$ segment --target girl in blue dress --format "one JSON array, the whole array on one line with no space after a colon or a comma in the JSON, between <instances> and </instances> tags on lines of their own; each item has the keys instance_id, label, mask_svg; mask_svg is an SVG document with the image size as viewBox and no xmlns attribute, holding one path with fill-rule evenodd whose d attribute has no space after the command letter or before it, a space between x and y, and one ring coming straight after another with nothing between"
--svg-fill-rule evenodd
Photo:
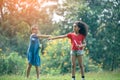
<instances>
[{"instance_id":1,"label":"girl in blue dress","mask_svg":"<svg viewBox=\"0 0 120 80\"><path fill-rule=\"evenodd\" d=\"M30 36L30 41L27 53L28 62L27 73L27 79L29 76L32 65L35 66L36 70L37 78L37 80L39 80L39 72L40 60L39 51L40 45L39 38L47 38L51 36L49 35L40 35L38 34L39 30L38 32L38 26L37 25L33 25L31 28L32 34Z\"/></svg>"}]
</instances>

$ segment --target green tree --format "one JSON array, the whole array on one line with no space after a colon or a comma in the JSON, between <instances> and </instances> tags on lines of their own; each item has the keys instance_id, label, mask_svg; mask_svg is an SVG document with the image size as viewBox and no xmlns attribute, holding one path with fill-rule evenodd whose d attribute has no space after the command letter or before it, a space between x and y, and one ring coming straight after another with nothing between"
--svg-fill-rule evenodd
<instances>
[{"instance_id":1,"label":"green tree","mask_svg":"<svg viewBox=\"0 0 120 80\"><path fill-rule=\"evenodd\" d=\"M55 12L60 15L61 15L65 18L64 21L61 21L60 28L61 28L60 33L63 34L67 33L70 31L72 31L72 24L77 20L81 20L85 22L89 25L89 30L87 38L87 46L89 50L90 54L89 52L90 59L91 58L97 62L95 63L101 64L104 69L112 70L119 67L120 62L120 53L118 52L120 44L119 35L120 18L119 17L120 11L119 11L120 9L119 4L120 6L120 1L116 0L96 0L98 1L92 0L80 0L82 1L76 0L74 1L66 0L62 6L62 8L57 8L59 9Z\"/></svg>"},{"instance_id":2,"label":"green tree","mask_svg":"<svg viewBox=\"0 0 120 80\"><path fill-rule=\"evenodd\" d=\"M38 24L40 27L41 33L48 34L52 33L54 30L55 26L53 24L52 19L53 13L56 8L57 5L57 1L55 0L53 1L49 0L45 0L37 2L39 1L37 0L8 0L0 0L0 34L2 38L0 38L0 40L3 42L0 42L0 46L5 52L7 48L8 48L12 50L17 51L22 54L26 53L26 50L30 33L30 26L33 24ZM46 5L50 2L52 2L56 3L56 4ZM24 43L23 44L23 45L20 44ZM20 49L24 48L23 49L23 50Z\"/></svg>"},{"instance_id":3,"label":"green tree","mask_svg":"<svg viewBox=\"0 0 120 80\"><path fill-rule=\"evenodd\" d=\"M120 62L120 53L117 51L120 49L119 45L120 47L120 42L119 37L120 33L119 32L120 28L119 25L120 27L119 18L120 20L119 16L120 12L119 10L120 8L119 4L120 6L120 1L116 0L106 0L108 1L102 0L102 1L100 0L96 1L92 0L89 2L89 6L93 12L97 12L94 14L96 15L98 19L96 21L99 25L94 32L95 32L95 34L94 38L96 39L95 42L97 44L93 44L94 46L94 51L92 51L92 54L90 54L92 58L98 62L103 63L103 67L104 69L113 70L116 68L118 68L120 63L119 60Z\"/></svg>"}]
</instances>

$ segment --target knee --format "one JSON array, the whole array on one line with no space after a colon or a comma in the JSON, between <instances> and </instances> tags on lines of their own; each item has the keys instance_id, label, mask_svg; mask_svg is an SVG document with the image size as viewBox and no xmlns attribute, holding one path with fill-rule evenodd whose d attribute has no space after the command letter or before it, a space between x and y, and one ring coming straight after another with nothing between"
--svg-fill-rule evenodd
<instances>
[{"instance_id":1,"label":"knee","mask_svg":"<svg viewBox=\"0 0 120 80\"><path fill-rule=\"evenodd\" d=\"M80 68L83 68L85 66L82 64L80 64Z\"/></svg>"},{"instance_id":2,"label":"knee","mask_svg":"<svg viewBox=\"0 0 120 80\"><path fill-rule=\"evenodd\" d=\"M72 68L75 68L75 64L72 64Z\"/></svg>"},{"instance_id":3,"label":"knee","mask_svg":"<svg viewBox=\"0 0 120 80\"><path fill-rule=\"evenodd\" d=\"M30 65L29 64L28 69L31 69L32 66Z\"/></svg>"},{"instance_id":4,"label":"knee","mask_svg":"<svg viewBox=\"0 0 120 80\"><path fill-rule=\"evenodd\" d=\"M39 70L39 68L35 66L36 70Z\"/></svg>"}]
</instances>

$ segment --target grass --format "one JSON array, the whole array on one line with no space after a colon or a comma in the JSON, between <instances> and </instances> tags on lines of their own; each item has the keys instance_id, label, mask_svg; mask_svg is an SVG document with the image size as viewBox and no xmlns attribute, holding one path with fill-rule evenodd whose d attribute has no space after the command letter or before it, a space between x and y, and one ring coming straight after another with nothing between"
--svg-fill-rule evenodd
<instances>
[{"instance_id":1,"label":"grass","mask_svg":"<svg viewBox=\"0 0 120 80\"><path fill-rule=\"evenodd\" d=\"M118 72L88 72L90 73L85 73L86 77L85 75L86 79L87 80L120 80L120 73ZM71 80L71 74L67 74L63 75L59 74L61 75L53 75L49 74L43 75L41 74L40 76L41 80ZM34 74L35 75L30 75L30 78L29 79L25 79L25 76L19 75L6 75L0 76L0 80L36 80L36 75ZM76 76L76 80L81 80L80 77L80 76L77 72Z\"/></svg>"}]
</instances>

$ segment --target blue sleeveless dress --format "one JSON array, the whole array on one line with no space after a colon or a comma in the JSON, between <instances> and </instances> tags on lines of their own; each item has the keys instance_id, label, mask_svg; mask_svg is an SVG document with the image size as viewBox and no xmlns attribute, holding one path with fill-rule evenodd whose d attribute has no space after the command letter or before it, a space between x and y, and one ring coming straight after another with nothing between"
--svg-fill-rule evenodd
<instances>
[{"instance_id":1,"label":"blue sleeveless dress","mask_svg":"<svg viewBox=\"0 0 120 80\"><path fill-rule=\"evenodd\" d=\"M40 45L39 40L37 36L38 35L32 34L30 37L30 41L27 53L28 62L33 65L36 66L40 66L40 58L39 53Z\"/></svg>"}]
</instances>

